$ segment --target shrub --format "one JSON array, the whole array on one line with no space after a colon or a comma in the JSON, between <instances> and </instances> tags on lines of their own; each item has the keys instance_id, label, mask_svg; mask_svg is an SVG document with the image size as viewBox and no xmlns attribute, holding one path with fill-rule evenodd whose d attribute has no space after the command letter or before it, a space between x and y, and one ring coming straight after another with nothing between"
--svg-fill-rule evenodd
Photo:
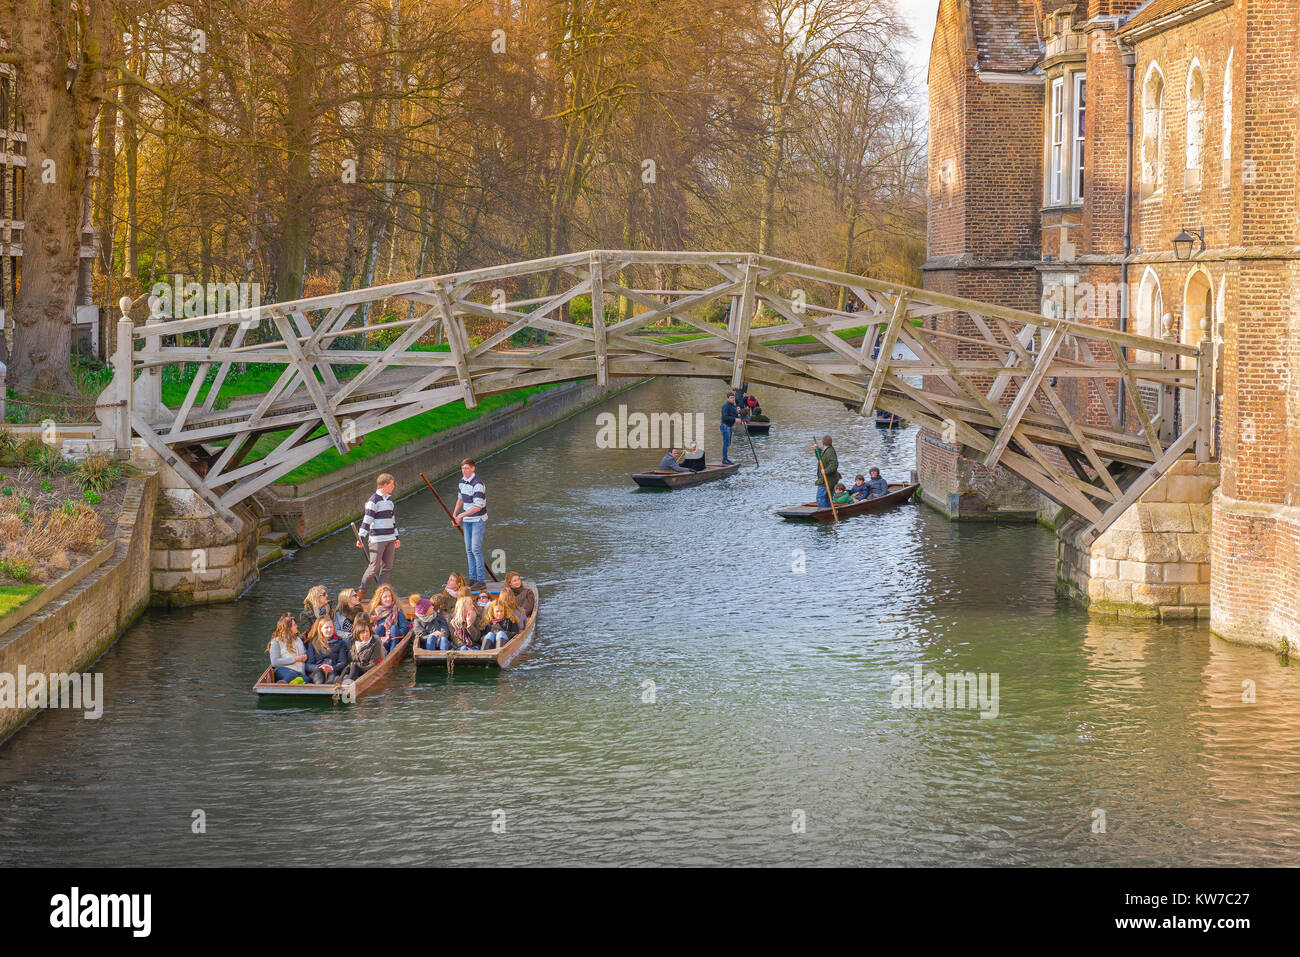
<instances>
[{"instance_id":1,"label":"shrub","mask_svg":"<svg viewBox=\"0 0 1300 957\"><path fill-rule=\"evenodd\" d=\"M35 577L35 563L30 560L18 560L6 558L0 558L0 573L20 582L29 582Z\"/></svg>"},{"instance_id":2,"label":"shrub","mask_svg":"<svg viewBox=\"0 0 1300 957\"><path fill-rule=\"evenodd\" d=\"M75 467L62 453L58 448L42 444L40 449L28 462L29 467L38 474L43 476L52 477L72 471Z\"/></svg>"},{"instance_id":3,"label":"shrub","mask_svg":"<svg viewBox=\"0 0 1300 957\"><path fill-rule=\"evenodd\" d=\"M75 469L74 480L83 493L92 492L100 497L116 484L125 471L123 464L114 461L102 453L92 453Z\"/></svg>"},{"instance_id":4,"label":"shrub","mask_svg":"<svg viewBox=\"0 0 1300 957\"><path fill-rule=\"evenodd\" d=\"M18 459L18 452L21 442L16 434L8 429L0 428L0 461L16 463Z\"/></svg>"},{"instance_id":5,"label":"shrub","mask_svg":"<svg viewBox=\"0 0 1300 957\"><path fill-rule=\"evenodd\" d=\"M101 501L101 496L92 490L87 490L82 494L86 502L92 505L97 504Z\"/></svg>"}]
</instances>

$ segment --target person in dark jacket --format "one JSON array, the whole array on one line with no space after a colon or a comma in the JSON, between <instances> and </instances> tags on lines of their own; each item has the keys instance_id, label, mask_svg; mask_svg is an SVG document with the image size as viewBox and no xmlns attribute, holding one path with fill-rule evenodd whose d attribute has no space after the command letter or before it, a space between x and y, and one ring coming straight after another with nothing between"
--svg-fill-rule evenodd
<instances>
[{"instance_id":1,"label":"person in dark jacket","mask_svg":"<svg viewBox=\"0 0 1300 957\"><path fill-rule=\"evenodd\" d=\"M864 476L860 474L855 477L855 483L848 490L855 500L860 501L870 496L870 491Z\"/></svg>"},{"instance_id":2,"label":"person in dark jacket","mask_svg":"<svg viewBox=\"0 0 1300 957\"><path fill-rule=\"evenodd\" d=\"M376 666L383 659L383 649L381 641L376 637L367 618L360 616L353 622L353 638L348 650L350 662L346 678L354 681Z\"/></svg>"},{"instance_id":3,"label":"person in dark jacket","mask_svg":"<svg viewBox=\"0 0 1300 957\"><path fill-rule=\"evenodd\" d=\"M334 617L335 631L338 636L350 641L352 636L353 620L360 614L364 614L364 609L356 599L356 590L348 588L340 591L338 595L337 606Z\"/></svg>"},{"instance_id":4,"label":"person in dark jacket","mask_svg":"<svg viewBox=\"0 0 1300 957\"><path fill-rule=\"evenodd\" d=\"M525 587L521 575L514 571L509 571L505 578L505 584L513 593L517 610L519 614L520 628L525 627L528 619L534 614L536 602L532 591Z\"/></svg>"},{"instance_id":5,"label":"person in dark jacket","mask_svg":"<svg viewBox=\"0 0 1300 957\"><path fill-rule=\"evenodd\" d=\"M304 600L302 610L297 618L300 635L308 636L317 619L324 617L333 617L333 610L330 604L327 589L322 585L316 585L309 590Z\"/></svg>"},{"instance_id":6,"label":"person in dark jacket","mask_svg":"<svg viewBox=\"0 0 1300 957\"><path fill-rule=\"evenodd\" d=\"M307 657L306 670L308 679L312 684L340 683L349 663L348 640L338 636L332 618L320 617L314 624L305 644Z\"/></svg>"},{"instance_id":7,"label":"person in dark jacket","mask_svg":"<svg viewBox=\"0 0 1300 957\"><path fill-rule=\"evenodd\" d=\"M481 650L500 649L516 635L519 630L517 620L512 617L501 599L497 598L485 608L480 619L480 628L482 636Z\"/></svg>"},{"instance_id":8,"label":"person in dark jacket","mask_svg":"<svg viewBox=\"0 0 1300 957\"><path fill-rule=\"evenodd\" d=\"M868 497L877 497L885 495L889 493L889 485L887 481L882 478L879 469L874 467L869 470L871 478L867 483Z\"/></svg>"},{"instance_id":9,"label":"person in dark jacket","mask_svg":"<svg viewBox=\"0 0 1300 957\"><path fill-rule=\"evenodd\" d=\"M688 472L692 470L683 467L678 464L678 449L674 447L665 455L657 467L658 471Z\"/></svg>"},{"instance_id":10,"label":"person in dark jacket","mask_svg":"<svg viewBox=\"0 0 1300 957\"><path fill-rule=\"evenodd\" d=\"M479 610L472 597L466 595L457 600L454 613L450 619L451 633L448 639L444 639L439 645L439 650L477 650L480 631L478 622Z\"/></svg>"},{"instance_id":11,"label":"person in dark jacket","mask_svg":"<svg viewBox=\"0 0 1300 957\"><path fill-rule=\"evenodd\" d=\"M814 447L819 463L816 480L817 496L817 505L822 508L829 508L831 504L829 488L834 488L840 481L837 455L833 447L831 435L827 434L823 437L821 444Z\"/></svg>"},{"instance_id":12,"label":"person in dark jacket","mask_svg":"<svg viewBox=\"0 0 1300 957\"><path fill-rule=\"evenodd\" d=\"M445 593L440 592L427 599L423 599L415 605L412 629L416 643L424 650L437 650L439 640L450 637L451 628L445 614L448 602Z\"/></svg>"},{"instance_id":13,"label":"person in dark jacket","mask_svg":"<svg viewBox=\"0 0 1300 957\"><path fill-rule=\"evenodd\" d=\"M721 411L721 417L720 428L723 446L722 451L722 465L734 464L728 458L729 448L732 440L733 430L738 414L736 403L736 396L734 392L729 392L727 396Z\"/></svg>"}]
</instances>

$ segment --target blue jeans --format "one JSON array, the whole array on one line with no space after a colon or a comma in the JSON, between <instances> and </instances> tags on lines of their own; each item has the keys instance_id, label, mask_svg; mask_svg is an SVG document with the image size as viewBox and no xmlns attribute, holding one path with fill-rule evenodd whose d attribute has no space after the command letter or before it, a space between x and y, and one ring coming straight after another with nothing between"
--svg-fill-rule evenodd
<instances>
[{"instance_id":1,"label":"blue jeans","mask_svg":"<svg viewBox=\"0 0 1300 957\"><path fill-rule=\"evenodd\" d=\"M286 666L283 666L274 668L274 675L277 682L290 682L297 678L302 678L306 681L306 677L304 673Z\"/></svg>"},{"instance_id":2,"label":"blue jeans","mask_svg":"<svg viewBox=\"0 0 1300 957\"><path fill-rule=\"evenodd\" d=\"M816 499L817 505L821 508L831 508L831 503L830 498L824 483L816 486Z\"/></svg>"},{"instance_id":3,"label":"blue jeans","mask_svg":"<svg viewBox=\"0 0 1300 957\"><path fill-rule=\"evenodd\" d=\"M725 424L720 424L720 428L722 439L722 459L724 463L728 460L729 447L732 441L733 427Z\"/></svg>"},{"instance_id":4,"label":"blue jeans","mask_svg":"<svg viewBox=\"0 0 1300 957\"><path fill-rule=\"evenodd\" d=\"M470 581L486 581L486 575L483 554L483 542L486 520L479 521L464 521L462 524Z\"/></svg>"},{"instance_id":5,"label":"blue jeans","mask_svg":"<svg viewBox=\"0 0 1300 957\"><path fill-rule=\"evenodd\" d=\"M489 650L489 642L492 649L498 649L504 646L509 640L508 634L503 630L499 631L485 633L481 641L480 650Z\"/></svg>"},{"instance_id":6,"label":"blue jeans","mask_svg":"<svg viewBox=\"0 0 1300 957\"><path fill-rule=\"evenodd\" d=\"M430 640L436 640L436 646L438 651L452 651L452 646L451 639L445 636Z\"/></svg>"}]
</instances>

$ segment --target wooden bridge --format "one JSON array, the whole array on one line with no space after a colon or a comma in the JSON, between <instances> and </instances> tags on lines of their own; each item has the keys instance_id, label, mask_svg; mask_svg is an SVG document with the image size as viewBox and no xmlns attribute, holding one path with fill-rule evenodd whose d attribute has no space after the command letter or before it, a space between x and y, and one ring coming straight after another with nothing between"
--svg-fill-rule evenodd
<instances>
[{"instance_id":1,"label":"wooden bridge","mask_svg":"<svg viewBox=\"0 0 1300 957\"><path fill-rule=\"evenodd\" d=\"M770 385L839 400L864 415L877 407L924 426L989 466L1001 464L1090 523L1089 538L1099 534L1182 454L1209 458L1212 433L1209 344L1190 346L1067 321L765 256L741 253L599 251L473 270L220 314L119 326L115 377L100 404L128 400L123 412L105 411L101 434L128 445L132 433L142 438L229 522L233 506L330 447L345 453L367 433L461 398L472 408L482 396L538 384L593 378L663 376L698 377ZM217 397L233 363L283 367L271 390L218 407ZM199 364L187 396L176 409L161 402L159 369L178 363ZM667 318L697 329L699 337L661 342L641 331ZM772 345L781 339L808 336L825 350L795 357ZM698 311L720 300L730 303L725 328L700 319ZM495 330L475 344L466 332L466 318L496 319ZM581 295L592 302L590 325L573 321L568 307ZM384 331L395 339L381 350L358 348L357 338ZM630 318L606 319L606 305L616 298L632 307ZM382 323L373 317L395 301L409 317ZM277 436L269 453L249 456L259 437ZM527 329L542 333L540 344L514 344ZM446 339L442 352L421 344L433 335ZM913 357L890 358L903 345Z\"/></svg>"}]
</instances>

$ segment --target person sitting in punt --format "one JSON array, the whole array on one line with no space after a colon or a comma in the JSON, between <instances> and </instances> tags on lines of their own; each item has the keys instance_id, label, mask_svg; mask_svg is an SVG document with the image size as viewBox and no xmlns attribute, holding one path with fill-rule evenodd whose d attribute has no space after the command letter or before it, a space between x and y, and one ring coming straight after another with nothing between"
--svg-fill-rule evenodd
<instances>
[{"instance_id":1,"label":"person sitting in punt","mask_svg":"<svg viewBox=\"0 0 1300 957\"><path fill-rule=\"evenodd\" d=\"M459 598L456 603L454 613L449 621L451 631L449 637L439 642L439 650L477 650L480 631L478 623L479 610L473 598L467 595Z\"/></svg>"},{"instance_id":2,"label":"person sitting in punt","mask_svg":"<svg viewBox=\"0 0 1300 957\"><path fill-rule=\"evenodd\" d=\"M310 588L304 600L302 610L299 614L298 619L299 633L304 636L309 634L317 619L323 617L333 617L333 610L330 604L327 590L324 585L317 585Z\"/></svg>"},{"instance_id":3,"label":"person sitting in punt","mask_svg":"<svg viewBox=\"0 0 1300 957\"><path fill-rule=\"evenodd\" d=\"M839 481L834 488L834 494L831 499L834 504L853 504L854 498L848 491L843 483Z\"/></svg>"},{"instance_id":4,"label":"person sitting in punt","mask_svg":"<svg viewBox=\"0 0 1300 957\"><path fill-rule=\"evenodd\" d=\"M427 599L422 599L415 605L412 629L416 643L424 650L439 650L439 640L449 638L451 629L445 614L450 604L444 591L440 592Z\"/></svg>"},{"instance_id":5,"label":"person sitting in punt","mask_svg":"<svg viewBox=\"0 0 1300 957\"><path fill-rule=\"evenodd\" d=\"M375 635L383 642L384 652L388 652L410 632L410 625L398 603L391 585L383 584L376 592L369 608L370 617L373 623Z\"/></svg>"},{"instance_id":6,"label":"person sitting in punt","mask_svg":"<svg viewBox=\"0 0 1300 957\"><path fill-rule=\"evenodd\" d=\"M749 413L747 417L747 421L751 419L762 420L763 416L761 406L756 398L752 395L747 395L746 399L746 403Z\"/></svg>"},{"instance_id":7,"label":"person sitting in punt","mask_svg":"<svg viewBox=\"0 0 1300 957\"><path fill-rule=\"evenodd\" d=\"M353 622L352 641L348 649L349 663L346 679L355 681L378 664L382 659L384 654L382 644L376 635L368 616L363 612Z\"/></svg>"},{"instance_id":8,"label":"person sitting in punt","mask_svg":"<svg viewBox=\"0 0 1300 957\"><path fill-rule=\"evenodd\" d=\"M335 632L341 638L350 640L352 636L353 621L357 615L364 612L362 605L356 600L356 589L347 588L340 591L338 595L337 606L334 617Z\"/></svg>"},{"instance_id":9,"label":"person sitting in punt","mask_svg":"<svg viewBox=\"0 0 1300 957\"><path fill-rule=\"evenodd\" d=\"M480 621L482 637L481 650L498 650L506 645L519 631L517 621L506 608L504 602L498 597L491 602L483 612Z\"/></svg>"},{"instance_id":10,"label":"person sitting in punt","mask_svg":"<svg viewBox=\"0 0 1300 957\"><path fill-rule=\"evenodd\" d=\"M678 464L678 450L674 447L665 455L657 467L657 471L688 472L693 470L685 468Z\"/></svg>"},{"instance_id":11,"label":"person sitting in punt","mask_svg":"<svg viewBox=\"0 0 1300 957\"><path fill-rule=\"evenodd\" d=\"M518 613L518 619L521 629L526 627L528 618L533 615L535 608L535 599L533 593L524 586L521 575L514 571L509 571L505 578L506 588L502 591L503 598L506 591L510 592Z\"/></svg>"},{"instance_id":12,"label":"person sitting in punt","mask_svg":"<svg viewBox=\"0 0 1300 957\"><path fill-rule=\"evenodd\" d=\"M307 636L306 646L306 672L312 684L339 683L349 664L348 640L337 635L333 618L321 617L316 620Z\"/></svg>"},{"instance_id":13,"label":"person sitting in punt","mask_svg":"<svg viewBox=\"0 0 1300 957\"><path fill-rule=\"evenodd\" d=\"M859 474L855 476L855 483L847 490L855 501L860 501L870 496L869 488L863 475Z\"/></svg>"},{"instance_id":14,"label":"person sitting in punt","mask_svg":"<svg viewBox=\"0 0 1300 957\"><path fill-rule=\"evenodd\" d=\"M872 467L869 471L871 477L867 484L870 498L880 497L889 493L889 485L887 481L882 478L879 468Z\"/></svg>"},{"instance_id":15,"label":"person sitting in punt","mask_svg":"<svg viewBox=\"0 0 1300 957\"><path fill-rule=\"evenodd\" d=\"M286 611L279 619L267 647L267 651L276 682L299 684L306 684L305 664L308 655L302 641L298 634L298 626L293 614Z\"/></svg>"},{"instance_id":16,"label":"person sitting in punt","mask_svg":"<svg viewBox=\"0 0 1300 957\"><path fill-rule=\"evenodd\" d=\"M453 607L455 602L458 598L462 589L466 587L467 584L462 576L457 573L453 572L449 576L444 590L448 597L449 601Z\"/></svg>"},{"instance_id":17,"label":"person sitting in punt","mask_svg":"<svg viewBox=\"0 0 1300 957\"><path fill-rule=\"evenodd\" d=\"M692 442L689 448L684 455L681 464L685 469L692 471L703 471L706 467L705 454L704 450L700 449L697 443Z\"/></svg>"}]
</instances>

